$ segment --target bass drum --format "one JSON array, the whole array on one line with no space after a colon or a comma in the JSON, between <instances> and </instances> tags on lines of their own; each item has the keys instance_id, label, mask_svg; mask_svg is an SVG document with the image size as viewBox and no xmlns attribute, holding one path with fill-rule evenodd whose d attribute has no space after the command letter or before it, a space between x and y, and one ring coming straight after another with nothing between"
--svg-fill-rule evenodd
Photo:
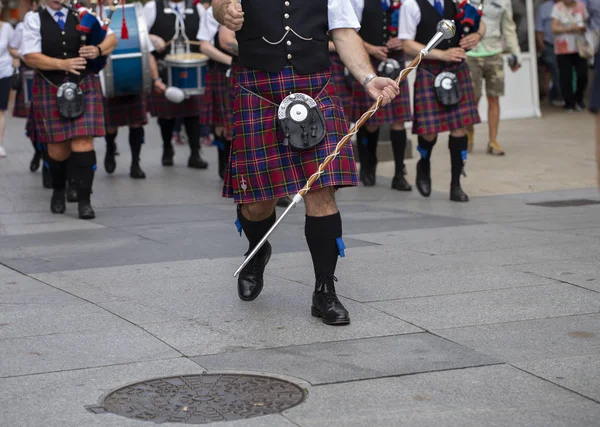
<instances>
[{"instance_id":1,"label":"bass drum","mask_svg":"<svg viewBox=\"0 0 600 427\"><path fill-rule=\"evenodd\" d=\"M110 27L118 38L118 45L108 59L107 64L100 74L100 80L104 97L110 98L130 95L147 94L152 90L152 79L150 65L150 46L149 31L144 17L143 6L139 2L132 4L126 4L123 10L121 6L117 7L112 17ZM129 34L129 39L121 39L121 31L123 14L124 12Z\"/></svg>"}]
</instances>

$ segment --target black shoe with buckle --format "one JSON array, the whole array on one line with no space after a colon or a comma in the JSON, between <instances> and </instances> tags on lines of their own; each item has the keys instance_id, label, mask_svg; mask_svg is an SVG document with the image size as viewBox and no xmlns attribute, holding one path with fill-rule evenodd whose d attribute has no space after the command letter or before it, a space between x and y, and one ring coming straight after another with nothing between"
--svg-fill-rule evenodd
<instances>
[{"instance_id":1,"label":"black shoe with buckle","mask_svg":"<svg viewBox=\"0 0 600 427\"><path fill-rule=\"evenodd\" d=\"M264 245L240 273L238 279L238 294L240 298L245 301L251 301L257 298L262 291L264 282L263 279L264 270L270 258L272 250L268 241Z\"/></svg>"},{"instance_id":2,"label":"black shoe with buckle","mask_svg":"<svg viewBox=\"0 0 600 427\"><path fill-rule=\"evenodd\" d=\"M66 200L65 202L66 193L65 189L54 189L53 194L51 200L51 212L54 214L63 214L66 209Z\"/></svg>"},{"instance_id":3,"label":"black shoe with buckle","mask_svg":"<svg viewBox=\"0 0 600 427\"><path fill-rule=\"evenodd\" d=\"M393 179L391 184L391 188L400 191L408 192L412 191L412 187L411 186L403 175L401 176L396 175Z\"/></svg>"},{"instance_id":4,"label":"black shoe with buckle","mask_svg":"<svg viewBox=\"0 0 600 427\"><path fill-rule=\"evenodd\" d=\"M321 318L324 324L331 325L346 325L350 323L350 319L349 314L336 295L334 283L338 279L333 276L321 276L316 279L315 290L313 294L311 312L312 316Z\"/></svg>"},{"instance_id":5,"label":"black shoe with buckle","mask_svg":"<svg viewBox=\"0 0 600 427\"><path fill-rule=\"evenodd\" d=\"M145 173L141 168L138 162L134 162L131 164L130 173L130 177L134 179L143 179L147 178Z\"/></svg>"},{"instance_id":6,"label":"black shoe with buckle","mask_svg":"<svg viewBox=\"0 0 600 427\"><path fill-rule=\"evenodd\" d=\"M202 158L199 153L192 153L188 161L188 166L189 168L198 169L207 169L208 167L208 163L202 159Z\"/></svg>"},{"instance_id":7,"label":"black shoe with buckle","mask_svg":"<svg viewBox=\"0 0 600 427\"><path fill-rule=\"evenodd\" d=\"M417 162L416 171L416 186L419 193L424 197L429 197L431 193L431 183L430 166L430 162L422 159Z\"/></svg>"},{"instance_id":8,"label":"black shoe with buckle","mask_svg":"<svg viewBox=\"0 0 600 427\"><path fill-rule=\"evenodd\" d=\"M469 198L467 194L463 191L460 185L461 184L451 184L450 195L450 199L451 201L460 202L468 202Z\"/></svg>"}]
</instances>

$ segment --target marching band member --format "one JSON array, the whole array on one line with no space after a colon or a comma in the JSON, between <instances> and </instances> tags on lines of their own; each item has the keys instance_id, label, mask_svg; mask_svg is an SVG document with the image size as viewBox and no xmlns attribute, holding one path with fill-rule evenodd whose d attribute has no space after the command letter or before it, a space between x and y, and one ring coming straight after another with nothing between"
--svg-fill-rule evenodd
<instances>
[{"instance_id":1,"label":"marching band member","mask_svg":"<svg viewBox=\"0 0 600 427\"><path fill-rule=\"evenodd\" d=\"M112 174L116 168L116 161L115 157L117 148L116 141L119 126L129 126L129 143L131 151L131 158L130 177L134 179L145 179L146 175L140 166L140 154L145 138L144 127L147 123L146 99L143 93L110 98L104 97L104 104L106 136L106 152L104 162L104 166L107 173ZM158 95L163 95L166 89L164 83L160 80L155 56L150 54L150 67L155 90ZM150 53L154 51L154 47L149 37L147 41ZM111 4L111 0L106 0L105 4ZM120 78L116 74L115 79Z\"/></svg>"},{"instance_id":2,"label":"marching band member","mask_svg":"<svg viewBox=\"0 0 600 427\"><path fill-rule=\"evenodd\" d=\"M9 51L9 45L14 33L13 27L7 22L0 21L0 158L6 157L6 152L2 144L2 140L5 132L5 124L6 117L5 113L8 107L8 103L10 94L12 77L14 69L13 66L13 59ZM2 11L2 7L0 5L0 12Z\"/></svg>"},{"instance_id":3,"label":"marching band member","mask_svg":"<svg viewBox=\"0 0 600 427\"><path fill-rule=\"evenodd\" d=\"M37 143L33 121L31 105L25 105L25 92L22 84L20 84L16 92L16 97L12 116L27 119L25 128L27 137L30 139L34 149L34 155L30 163L30 171L33 172L37 171L42 163L42 183L44 188L52 188L51 176L48 165L47 158L47 154L42 144ZM20 62L20 71L21 77L28 70L32 70L26 65L22 55L23 43L23 22L19 22L16 26L13 36L10 43L9 50L12 56ZM38 8L37 1L33 1L29 12L27 12L24 18Z\"/></svg>"},{"instance_id":4,"label":"marching band member","mask_svg":"<svg viewBox=\"0 0 600 427\"><path fill-rule=\"evenodd\" d=\"M45 6L39 11L28 15L24 23L23 43L25 61L37 70L33 85L32 106L37 138L40 143L47 144L54 191L51 202L51 212L64 214L66 202L67 161L72 164L73 176L78 186L78 213L80 219L91 219L95 217L90 198L96 165L96 155L93 144L93 137L105 136L102 94L98 76L93 72L92 61L113 51L117 43L116 36L109 30L104 40L98 45L82 45L81 35L77 28L78 17L59 0L47 0Z\"/></svg>"},{"instance_id":5,"label":"marching band member","mask_svg":"<svg viewBox=\"0 0 600 427\"><path fill-rule=\"evenodd\" d=\"M408 83L405 79L400 86L401 94L392 104L378 110L375 114L359 131L357 137L357 143L360 165L360 178L365 186L373 186L376 182L377 150L379 135L379 126L384 125L391 125L390 136L395 164L395 173L390 188L400 191L412 191L411 187L404 177L404 158L407 142L407 137L404 123L411 120L410 95ZM372 65L379 73L395 79L403 67L404 59L402 49L402 40L397 38L398 30L398 19L400 4L400 0L356 0L360 9L356 13L361 23L360 35L370 56ZM369 109L372 102L370 97L355 80L353 95L353 109L350 113L351 121L357 121L364 112ZM387 75L385 72L386 66L389 70Z\"/></svg>"},{"instance_id":6,"label":"marching band member","mask_svg":"<svg viewBox=\"0 0 600 427\"><path fill-rule=\"evenodd\" d=\"M219 39L220 25L214 17L212 7L209 7L204 14L197 37L200 42L200 50L212 60L209 62L207 79L209 96L211 101L212 123L215 127L213 144L217 145L218 153L218 174L224 180L231 144L231 139L233 123L233 99L235 95L232 68L233 56L220 45Z\"/></svg>"},{"instance_id":7,"label":"marching band member","mask_svg":"<svg viewBox=\"0 0 600 427\"><path fill-rule=\"evenodd\" d=\"M171 102L163 95L153 94L148 98L148 105L151 115L157 117L163 141L163 151L162 162L163 166L173 166L174 150L171 141L176 118L183 118L191 153L188 162L188 167L198 169L205 169L209 166L202 158L200 154L200 123L208 121L207 96L192 96L178 104ZM150 34L159 37L164 41L176 43L173 39L176 33L176 27L182 27L189 41L195 41L200 29L201 18L206 9L201 3L191 7L191 1L160 1L152 0L143 5ZM154 53L157 60L163 60L167 55L170 48L165 44L166 48L162 50L157 49ZM190 47L192 52L199 52L199 46L194 45Z\"/></svg>"},{"instance_id":8,"label":"marching band member","mask_svg":"<svg viewBox=\"0 0 600 427\"><path fill-rule=\"evenodd\" d=\"M481 22L478 32L463 37L459 32L451 39L441 42L436 49L432 50L417 69L414 87L414 99L413 134L418 134L418 148L421 158L417 163L416 188L422 196L429 197L431 192L431 181L430 158L439 132L450 131L449 146L451 162L450 200L458 202L466 202L470 199L463 191L460 184L460 177L463 173L468 147L467 126L481 122L476 106L465 51L474 47L480 40L485 31L485 24ZM454 20L457 14L457 7L453 0L406 0L400 9L399 33L398 38L404 41L404 52L415 57L424 47L435 33L438 22L442 19ZM436 78L445 80L443 85L435 86Z\"/></svg>"},{"instance_id":9,"label":"marching band member","mask_svg":"<svg viewBox=\"0 0 600 427\"><path fill-rule=\"evenodd\" d=\"M383 104L388 104L400 90L392 80L376 76L356 31L360 26L348 0L308 0L283 3L279 0L243 0L243 6L235 0L213 0L215 19L236 33L240 53L234 78L239 86L234 105L234 125L231 156L224 185L223 196L233 198L238 207L238 223L249 241L249 250L253 249L275 222L275 205L278 198L299 191L325 158L334 150L338 142L348 132L347 123L330 80L328 42L328 31L343 61L374 99L383 95ZM351 146L346 145L305 196L306 215L305 234L312 257L316 279L311 312L328 325L347 325L350 321L349 314L337 297L335 290L335 272L338 256L343 255L342 222L334 197L335 188L359 184ZM271 255L271 247L268 241L241 272L238 279L238 295L244 301L254 300L263 289L263 273ZM278 109L286 104L285 113L278 125ZM301 93L301 98L290 98L290 93ZM288 114L293 114L298 121L293 121Z\"/></svg>"}]
</instances>

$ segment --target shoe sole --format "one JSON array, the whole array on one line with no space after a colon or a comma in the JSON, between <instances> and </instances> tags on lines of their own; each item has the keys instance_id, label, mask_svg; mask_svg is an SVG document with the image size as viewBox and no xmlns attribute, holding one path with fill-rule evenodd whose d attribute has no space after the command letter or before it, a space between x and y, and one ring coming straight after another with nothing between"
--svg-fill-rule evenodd
<instances>
[{"instance_id":1,"label":"shoe sole","mask_svg":"<svg viewBox=\"0 0 600 427\"><path fill-rule=\"evenodd\" d=\"M311 314L313 317L322 319L322 322L327 325L337 326L341 326L350 324L350 320L349 318L345 319L337 319L333 321L328 321L324 318L323 318L322 314L316 307L312 306L311 309Z\"/></svg>"}]
</instances>

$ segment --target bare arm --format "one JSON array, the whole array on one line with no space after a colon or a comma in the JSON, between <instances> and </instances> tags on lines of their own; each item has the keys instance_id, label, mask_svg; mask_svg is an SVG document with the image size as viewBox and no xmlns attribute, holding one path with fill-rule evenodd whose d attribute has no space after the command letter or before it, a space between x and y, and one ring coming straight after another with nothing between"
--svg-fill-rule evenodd
<instances>
[{"instance_id":1,"label":"bare arm","mask_svg":"<svg viewBox=\"0 0 600 427\"><path fill-rule=\"evenodd\" d=\"M235 34L235 32L231 30L224 26L220 26L218 34L220 46L234 56L239 56L239 46Z\"/></svg>"},{"instance_id":2,"label":"bare arm","mask_svg":"<svg viewBox=\"0 0 600 427\"><path fill-rule=\"evenodd\" d=\"M544 46L544 33L542 32L537 32L535 33L537 45L539 51L543 50Z\"/></svg>"},{"instance_id":3,"label":"bare arm","mask_svg":"<svg viewBox=\"0 0 600 427\"><path fill-rule=\"evenodd\" d=\"M114 33L113 34L107 35L104 40L99 46L102 51L102 55L106 56L110 55L115 49L118 43L118 39Z\"/></svg>"},{"instance_id":4,"label":"bare arm","mask_svg":"<svg viewBox=\"0 0 600 427\"><path fill-rule=\"evenodd\" d=\"M510 2L507 2L507 7L503 14L501 24L501 32L504 37L505 41L510 53L518 57L520 63L520 58L521 52L518 41L516 30L516 25L513 18L512 6Z\"/></svg>"},{"instance_id":5,"label":"bare arm","mask_svg":"<svg viewBox=\"0 0 600 427\"><path fill-rule=\"evenodd\" d=\"M354 29L346 28L339 28L331 31L332 38L335 45L336 50L339 54L342 61L357 80L361 83L368 75L376 73L373 69L368 55L365 49L363 41Z\"/></svg>"},{"instance_id":6,"label":"bare arm","mask_svg":"<svg viewBox=\"0 0 600 427\"><path fill-rule=\"evenodd\" d=\"M211 59L217 62L227 65L231 65L232 57L222 52L212 45L209 41L204 40L200 42L200 46L201 52L207 55Z\"/></svg>"},{"instance_id":7,"label":"bare arm","mask_svg":"<svg viewBox=\"0 0 600 427\"><path fill-rule=\"evenodd\" d=\"M551 28L553 33L556 34L561 34L572 33L580 31L579 27L575 25L563 26L558 20L554 19L552 19L552 24Z\"/></svg>"}]
</instances>

